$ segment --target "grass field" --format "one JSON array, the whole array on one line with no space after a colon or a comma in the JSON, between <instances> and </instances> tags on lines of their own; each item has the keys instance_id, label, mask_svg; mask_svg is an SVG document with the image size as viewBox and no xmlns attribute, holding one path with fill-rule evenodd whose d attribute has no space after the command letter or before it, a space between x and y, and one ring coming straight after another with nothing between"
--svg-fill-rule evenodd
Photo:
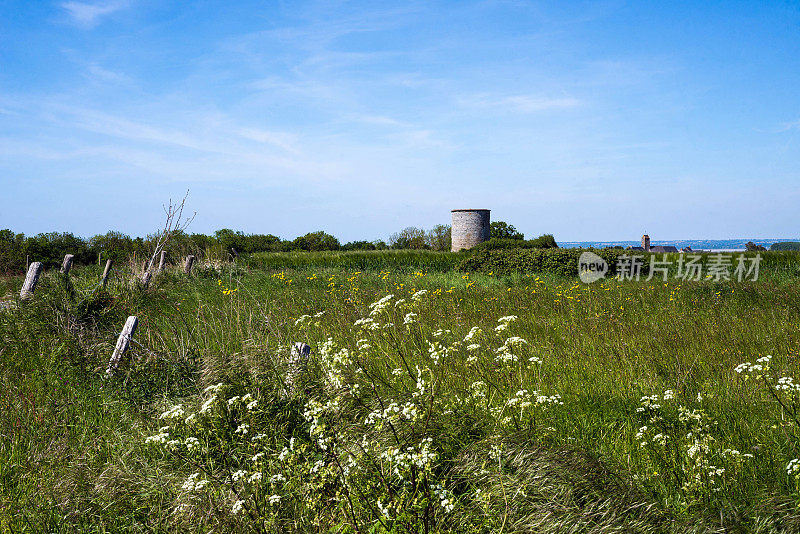
<instances>
[{"instance_id":1,"label":"grass field","mask_svg":"<svg viewBox=\"0 0 800 534\"><path fill-rule=\"evenodd\" d=\"M455 271L459 254L288 254L251 258L247 267L200 268L189 278L176 271L159 275L148 290L132 287L123 272L101 291L98 267L76 269L68 281L56 273L45 274L34 299L0 311L0 528L10 532L316 532L800 532L797 423L798 387L786 377L798 377L800 285L795 261L775 262L781 269L754 282L601 282L588 286L572 279L540 274L493 275ZM106 364L128 315L139 317L139 328L117 374L105 379ZM313 351L308 359L290 353L293 342L306 342ZM8 296L18 293L22 278L8 278L0 285Z\"/></svg>"}]
</instances>

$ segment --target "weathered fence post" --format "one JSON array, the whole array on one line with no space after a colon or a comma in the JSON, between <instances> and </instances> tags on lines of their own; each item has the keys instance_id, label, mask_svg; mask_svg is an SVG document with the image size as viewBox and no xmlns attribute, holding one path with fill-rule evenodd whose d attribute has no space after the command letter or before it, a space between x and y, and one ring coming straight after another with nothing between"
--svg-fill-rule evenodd
<instances>
[{"instance_id":1,"label":"weathered fence post","mask_svg":"<svg viewBox=\"0 0 800 534\"><path fill-rule=\"evenodd\" d=\"M138 320L136 316L129 316L118 339L113 353L109 361L108 367L106 371L106 376L109 377L113 375L128 347L138 325Z\"/></svg>"},{"instance_id":2,"label":"weathered fence post","mask_svg":"<svg viewBox=\"0 0 800 534\"><path fill-rule=\"evenodd\" d=\"M101 284L104 288L105 287L113 264L113 261L110 259L108 259L102 276Z\"/></svg>"},{"instance_id":3,"label":"weathered fence post","mask_svg":"<svg viewBox=\"0 0 800 534\"><path fill-rule=\"evenodd\" d=\"M147 289L151 280L152 276L150 271L147 271L142 275L141 280L142 284L145 290L146 289Z\"/></svg>"},{"instance_id":4,"label":"weathered fence post","mask_svg":"<svg viewBox=\"0 0 800 534\"><path fill-rule=\"evenodd\" d=\"M160 273L164 271L166 263L166 251L162 250L160 254L160 259L158 269L158 271L156 272Z\"/></svg>"},{"instance_id":5,"label":"weathered fence post","mask_svg":"<svg viewBox=\"0 0 800 534\"><path fill-rule=\"evenodd\" d=\"M195 260L195 256L193 255L189 255L186 257L184 269L185 274L190 274L191 271Z\"/></svg>"},{"instance_id":6,"label":"weathered fence post","mask_svg":"<svg viewBox=\"0 0 800 534\"><path fill-rule=\"evenodd\" d=\"M41 262L32 262L29 267L20 294L20 298L24 300L32 298L37 283L43 269L43 266Z\"/></svg>"},{"instance_id":7,"label":"weathered fence post","mask_svg":"<svg viewBox=\"0 0 800 534\"><path fill-rule=\"evenodd\" d=\"M61 273L67 275L71 269L74 259L74 255L70 254L66 254L63 261L62 266L60 270Z\"/></svg>"},{"instance_id":8,"label":"weathered fence post","mask_svg":"<svg viewBox=\"0 0 800 534\"><path fill-rule=\"evenodd\" d=\"M291 349L291 355L289 363L289 368L287 372L286 379L287 393L292 394L301 380L302 376L306 369L311 350L310 346L303 342L295 342Z\"/></svg>"}]
</instances>

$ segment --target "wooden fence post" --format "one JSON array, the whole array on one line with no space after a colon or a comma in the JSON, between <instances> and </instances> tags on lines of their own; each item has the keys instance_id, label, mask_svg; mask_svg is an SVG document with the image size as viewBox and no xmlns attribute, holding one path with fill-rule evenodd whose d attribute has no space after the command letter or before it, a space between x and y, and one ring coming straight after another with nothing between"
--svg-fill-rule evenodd
<instances>
[{"instance_id":1,"label":"wooden fence post","mask_svg":"<svg viewBox=\"0 0 800 534\"><path fill-rule=\"evenodd\" d=\"M186 258L184 270L185 274L190 274L192 268L195 261L195 256L193 255L188 255Z\"/></svg>"},{"instance_id":2,"label":"wooden fence post","mask_svg":"<svg viewBox=\"0 0 800 534\"><path fill-rule=\"evenodd\" d=\"M66 254L64 258L60 272L63 274L68 275L73 263L74 255L70 254Z\"/></svg>"},{"instance_id":3,"label":"wooden fence post","mask_svg":"<svg viewBox=\"0 0 800 534\"><path fill-rule=\"evenodd\" d=\"M113 264L113 262L111 259L108 259L102 276L102 279L101 283L103 287L105 287Z\"/></svg>"},{"instance_id":4,"label":"wooden fence post","mask_svg":"<svg viewBox=\"0 0 800 534\"><path fill-rule=\"evenodd\" d=\"M41 262L32 262L29 267L20 294L20 298L24 300L32 298L37 283L43 269L43 266Z\"/></svg>"},{"instance_id":5,"label":"wooden fence post","mask_svg":"<svg viewBox=\"0 0 800 534\"><path fill-rule=\"evenodd\" d=\"M118 339L113 353L109 361L108 367L106 371L106 376L109 377L113 375L128 347L138 325L138 320L136 316L129 316Z\"/></svg>"},{"instance_id":6,"label":"wooden fence post","mask_svg":"<svg viewBox=\"0 0 800 534\"><path fill-rule=\"evenodd\" d=\"M152 276L150 271L147 271L142 275L141 280L142 284L145 290L146 289L147 289L151 280Z\"/></svg>"},{"instance_id":7,"label":"wooden fence post","mask_svg":"<svg viewBox=\"0 0 800 534\"><path fill-rule=\"evenodd\" d=\"M162 250L160 254L160 259L158 269L158 271L156 272L160 273L164 271L166 263L166 251Z\"/></svg>"}]
</instances>

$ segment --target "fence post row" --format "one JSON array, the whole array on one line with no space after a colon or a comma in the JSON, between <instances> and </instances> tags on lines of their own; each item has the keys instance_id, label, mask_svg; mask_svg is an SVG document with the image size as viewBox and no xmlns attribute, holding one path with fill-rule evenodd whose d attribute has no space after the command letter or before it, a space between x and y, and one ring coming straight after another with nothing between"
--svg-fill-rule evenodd
<instances>
[{"instance_id":1,"label":"fence post row","mask_svg":"<svg viewBox=\"0 0 800 534\"><path fill-rule=\"evenodd\" d=\"M39 278L43 269L43 264L40 262L32 262L29 267L20 294L20 298L24 300L32 298Z\"/></svg>"},{"instance_id":2,"label":"fence post row","mask_svg":"<svg viewBox=\"0 0 800 534\"><path fill-rule=\"evenodd\" d=\"M138 325L138 320L136 316L129 316L118 339L113 353L109 361L108 367L106 371L106 377L112 377L128 347Z\"/></svg>"}]
</instances>

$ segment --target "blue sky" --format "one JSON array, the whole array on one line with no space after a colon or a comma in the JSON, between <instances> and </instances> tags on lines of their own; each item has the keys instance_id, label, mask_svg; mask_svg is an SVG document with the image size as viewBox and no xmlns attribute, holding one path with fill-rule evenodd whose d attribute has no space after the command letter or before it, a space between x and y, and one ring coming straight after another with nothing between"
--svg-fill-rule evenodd
<instances>
[{"instance_id":1,"label":"blue sky","mask_svg":"<svg viewBox=\"0 0 800 534\"><path fill-rule=\"evenodd\" d=\"M800 202L800 9L796 2L525 2L521 1L395 2L176 2L149 0L0 1L0 225L21 232L69 231L84 237L113 230L144 236L160 226L163 203L190 191L187 206L198 214L189 231L208 233L223 227L290 238L323 228L343 241L384 238L403 227L449 223L451 208L490 208L493 220L506 220L531 237L547 232L564 241L636 239L646 232L654 239L799 237L797 207Z\"/></svg>"}]
</instances>

